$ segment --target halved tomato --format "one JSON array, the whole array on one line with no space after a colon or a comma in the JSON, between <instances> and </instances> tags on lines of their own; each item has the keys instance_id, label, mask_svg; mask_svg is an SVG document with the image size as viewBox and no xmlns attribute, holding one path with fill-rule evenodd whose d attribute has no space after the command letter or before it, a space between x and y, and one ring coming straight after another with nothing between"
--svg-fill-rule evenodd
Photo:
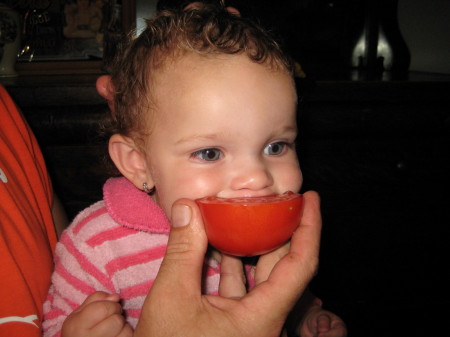
<instances>
[{"instance_id":1,"label":"halved tomato","mask_svg":"<svg viewBox=\"0 0 450 337\"><path fill-rule=\"evenodd\" d=\"M209 243L217 249L225 253L238 256L252 256L266 253L279 247L289 240L300 223L303 207L303 196L289 191L281 195L246 198L229 198L207 197L196 200L202 214Z\"/></svg>"}]
</instances>

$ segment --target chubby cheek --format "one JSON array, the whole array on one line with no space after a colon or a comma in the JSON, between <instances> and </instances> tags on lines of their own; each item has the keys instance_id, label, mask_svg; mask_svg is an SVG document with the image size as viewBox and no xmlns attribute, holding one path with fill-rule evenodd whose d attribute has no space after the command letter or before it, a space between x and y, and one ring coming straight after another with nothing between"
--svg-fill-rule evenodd
<instances>
[{"instance_id":1,"label":"chubby cheek","mask_svg":"<svg viewBox=\"0 0 450 337\"><path fill-rule=\"evenodd\" d=\"M171 175L169 180L167 176L161 176L155 183L156 192L155 197L156 202L161 206L170 220L171 214L171 209L174 202L181 198L187 198L193 200L204 197L217 194L221 190L222 184L221 180L217 172L210 171L191 173L185 171L183 175Z\"/></svg>"},{"instance_id":2,"label":"chubby cheek","mask_svg":"<svg viewBox=\"0 0 450 337\"><path fill-rule=\"evenodd\" d=\"M284 174L280 177L280 179L285 187L284 190L289 190L295 192L299 192L302 186L303 180L302 172L301 171L299 166L294 165L286 170Z\"/></svg>"},{"instance_id":3,"label":"chubby cheek","mask_svg":"<svg viewBox=\"0 0 450 337\"><path fill-rule=\"evenodd\" d=\"M298 180L296 182L296 187L295 191L298 192L299 192L302 186L303 180L303 176L301 171L299 167L298 172L297 178Z\"/></svg>"}]
</instances>

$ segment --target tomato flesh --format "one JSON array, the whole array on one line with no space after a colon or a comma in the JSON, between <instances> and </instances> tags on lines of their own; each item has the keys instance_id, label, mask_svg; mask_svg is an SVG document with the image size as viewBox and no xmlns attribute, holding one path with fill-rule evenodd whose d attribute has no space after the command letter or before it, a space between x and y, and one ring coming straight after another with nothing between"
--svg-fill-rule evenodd
<instances>
[{"instance_id":1,"label":"tomato flesh","mask_svg":"<svg viewBox=\"0 0 450 337\"><path fill-rule=\"evenodd\" d=\"M246 198L229 198L207 197L196 200L202 214L209 243L217 249L225 253L238 256L252 256L266 253L279 247L289 240L300 223L303 207L303 195L291 192L287 192L281 195Z\"/></svg>"}]
</instances>

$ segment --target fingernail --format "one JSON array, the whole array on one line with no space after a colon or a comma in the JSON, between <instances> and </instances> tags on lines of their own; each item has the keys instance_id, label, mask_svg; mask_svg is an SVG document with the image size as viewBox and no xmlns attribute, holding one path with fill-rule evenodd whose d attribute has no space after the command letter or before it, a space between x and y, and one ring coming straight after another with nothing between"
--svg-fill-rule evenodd
<instances>
[{"instance_id":1,"label":"fingernail","mask_svg":"<svg viewBox=\"0 0 450 337\"><path fill-rule=\"evenodd\" d=\"M185 205L175 205L172 210L172 227L182 227L188 225L191 219L191 208Z\"/></svg>"},{"instance_id":2,"label":"fingernail","mask_svg":"<svg viewBox=\"0 0 450 337\"><path fill-rule=\"evenodd\" d=\"M116 302L121 298L117 295L119 294L109 294L106 298L105 300L113 301L117 301Z\"/></svg>"}]
</instances>

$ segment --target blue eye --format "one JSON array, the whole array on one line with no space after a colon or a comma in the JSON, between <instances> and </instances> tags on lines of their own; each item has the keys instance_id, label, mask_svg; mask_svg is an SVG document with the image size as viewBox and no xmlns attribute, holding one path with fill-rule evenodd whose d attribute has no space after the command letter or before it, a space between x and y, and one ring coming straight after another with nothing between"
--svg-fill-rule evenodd
<instances>
[{"instance_id":1,"label":"blue eye","mask_svg":"<svg viewBox=\"0 0 450 337\"><path fill-rule=\"evenodd\" d=\"M204 161L216 161L220 159L222 154L220 150L215 148L207 148L194 152L191 156Z\"/></svg>"},{"instance_id":2,"label":"blue eye","mask_svg":"<svg viewBox=\"0 0 450 337\"><path fill-rule=\"evenodd\" d=\"M284 142L276 142L268 145L263 151L265 155L276 156L282 154L287 144Z\"/></svg>"}]
</instances>

